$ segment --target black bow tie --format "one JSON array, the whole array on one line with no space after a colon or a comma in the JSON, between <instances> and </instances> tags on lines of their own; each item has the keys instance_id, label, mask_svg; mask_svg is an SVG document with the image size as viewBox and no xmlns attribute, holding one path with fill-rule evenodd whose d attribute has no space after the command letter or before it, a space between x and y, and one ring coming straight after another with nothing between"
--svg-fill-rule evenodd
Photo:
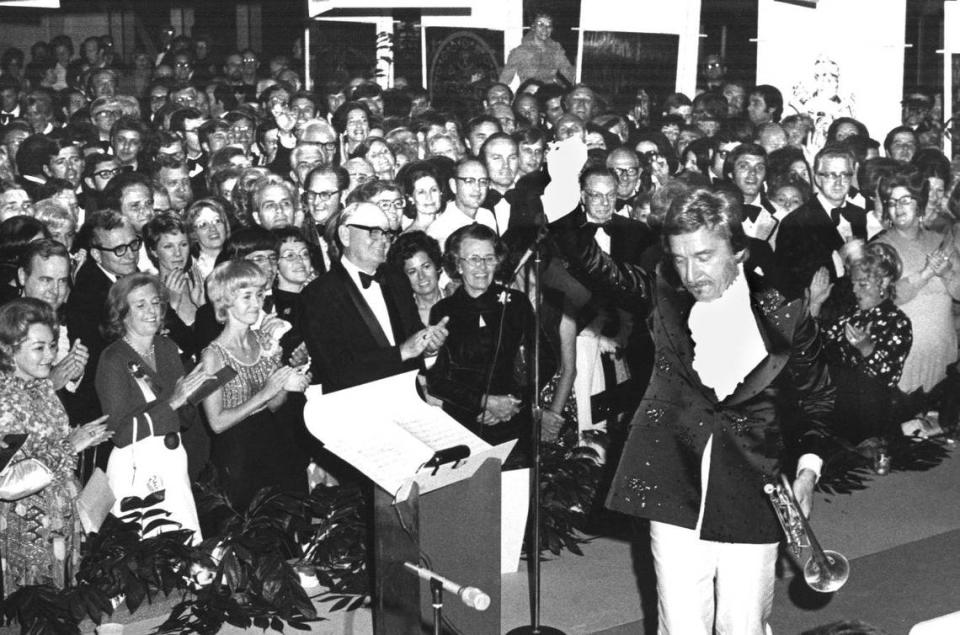
<instances>
[{"instance_id":1,"label":"black bow tie","mask_svg":"<svg viewBox=\"0 0 960 635\"><path fill-rule=\"evenodd\" d=\"M835 226L839 226L841 218L843 214L844 208L835 208L831 209L830 213L831 219L834 225Z\"/></svg>"},{"instance_id":2,"label":"black bow tie","mask_svg":"<svg viewBox=\"0 0 960 635\"><path fill-rule=\"evenodd\" d=\"M615 211L619 211L631 204L630 203L629 199L624 199L618 198L615 203Z\"/></svg>"},{"instance_id":3,"label":"black bow tie","mask_svg":"<svg viewBox=\"0 0 960 635\"><path fill-rule=\"evenodd\" d=\"M367 274L363 272L358 272L360 281L363 288L366 289L370 288L372 282L377 282L379 285L382 281L382 275L379 270L375 274L371 275Z\"/></svg>"},{"instance_id":4,"label":"black bow tie","mask_svg":"<svg viewBox=\"0 0 960 635\"><path fill-rule=\"evenodd\" d=\"M506 199L509 204L513 205L515 197L515 189L510 189L505 193L501 193L494 189L490 189L488 192L484 207L491 209L501 202L501 200Z\"/></svg>"},{"instance_id":5,"label":"black bow tie","mask_svg":"<svg viewBox=\"0 0 960 635\"><path fill-rule=\"evenodd\" d=\"M865 212L855 207L848 205L841 207L831 209L830 214L834 226L839 226L841 217L849 223L853 237L867 240L866 221L866 216Z\"/></svg>"},{"instance_id":6,"label":"black bow tie","mask_svg":"<svg viewBox=\"0 0 960 635\"><path fill-rule=\"evenodd\" d=\"M594 222L587 222L585 226L591 229L591 230L595 235L595 232L599 230L604 232L605 234L610 235L609 224L607 223L602 224Z\"/></svg>"},{"instance_id":7,"label":"black bow tie","mask_svg":"<svg viewBox=\"0 0 960 635\"><path fill-rule=\"evenodd\" d=\"M756 223L759 216L764 209L760 206L749 204L744 204L743 207L745 213L745 217L749 219L751 222Z\"/></svg>"}]
</instances>

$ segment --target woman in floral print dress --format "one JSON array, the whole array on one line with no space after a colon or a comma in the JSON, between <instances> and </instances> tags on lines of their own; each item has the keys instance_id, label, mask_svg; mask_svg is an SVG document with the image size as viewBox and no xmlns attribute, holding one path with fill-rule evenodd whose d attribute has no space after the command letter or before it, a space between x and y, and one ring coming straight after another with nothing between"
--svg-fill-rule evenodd
<instances>
[{"instance_id":1,"label":"woman in floral print dress","mask_svg":"<svg viewBox=\"0 0 960 635\"><path fill-rule=\"evenodd\" d=\"M836 418L838 432L853 442L889 434L893 425L899 422L892 416L902 372L913 341L913 333L910 319L895 305L896 283L901 271L900 259L893 249L881 242L866 246L863 258L853 263L850 269L851 284L857 305L837 318L821 324L824 336L824 347L833 380L837 387Z\"/></svg>"},{"instance_id":2,"label":"woman in floral print dress","mask_svg":"<svg viewBox=\"0 0 960 635\"><path fill-rule=\"evenodd\" d=\"M74 504L78 489L74 474L77 453L88 447L102 442L111 436L101 419L71 430L64 408L56 397L50 377L56 352L58 327L52 308L44 302L32 299L17 299L0 307L0 438L11 434L28 433L26 440L13 456L7 469L26 459L37 459L51 474L51 483L36 493L14 500L0 500L0 548L4 594L8 595L21 586L44 583L63 587L79 557L80 527Z\"/></svg>"}]
</instances>

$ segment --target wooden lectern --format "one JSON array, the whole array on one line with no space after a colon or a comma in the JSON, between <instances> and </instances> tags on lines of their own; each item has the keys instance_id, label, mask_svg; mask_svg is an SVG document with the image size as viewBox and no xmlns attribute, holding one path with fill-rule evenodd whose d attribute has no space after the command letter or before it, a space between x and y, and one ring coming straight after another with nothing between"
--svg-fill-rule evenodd
<instances>
[{"instance_id":1,"label":"wooden lectern","mask_svg":"<svg viewBox=\"0 0 960 635\"><path fill-rule=\"evenodd\" d=\"M488 457L471 477L422 494L415 483L406 501L394 502L394 496L379 487L375 488L374 504L375 508L374 549L375 588L373 613L374 633L378 635L419 635L433 632L430 585L402 566L404 562L419 564L461 585L476 587L490 596L492 604L483 612L464 605L458 597L445 592L443 606L444 621L454 626L455 632L444 623L442 633L494 634L500 633L501 461Z\"/></svg>"},{"instance_id":2,"label":"wooden lectern","mask_svg":"<svg viewBox=\"0 0 960 635\"><path fill-rule=\"evenodd\" d=\"M443 596L443 616L458 632L472 634L500 633L501 511L501 466L516 442L490 446L438 408L427 404L417 394L416 370L325 395L319 385L308 389L304 416L308 430L325 444L326 448L364 473L374 482L374 527L372 563L374 570L374 632L383 635L416 635L433 630L430 586L402 565L407 562L424 567L457 584L478 588L490 597L491 605L482 612L466 606L449 592Z\"/></svg>"}]
</instances>

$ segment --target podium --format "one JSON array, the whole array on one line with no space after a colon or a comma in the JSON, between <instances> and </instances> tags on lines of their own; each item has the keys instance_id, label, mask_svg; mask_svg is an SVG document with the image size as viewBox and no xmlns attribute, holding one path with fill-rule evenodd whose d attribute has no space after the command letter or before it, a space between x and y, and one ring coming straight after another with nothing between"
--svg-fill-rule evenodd
<instances>
[{"instance_id":1,"label":"podium","mask_svg":"<svg viewBox=\"0 0 960 635\"><path fill-rule=\"evenodd\" d=\"M378 635L418 635L432 632L432 609L429 585L404 568L403 562L418 563L460 584L477 587L490 596L492 604L483 612L465 606L456 596L444 594L443 613L445 620L456 627L454 632L445 625L441 631L477 634L500 633L500 460L487 458L470 478L421 495L415 485L406 501L394 502L393 496L377 486L374 497L374 556L375 588L373 613L374 633Z\"/></svg>"},{"instance_id":2,"label":"podium","mask_svg":"<svg viewBox=\"0 0 960 635\"><path fill-rule=\"evenodd\" d=\"M404 567L405 562L420 565L458 584L478 588L490 597L490 606L482 612L465 605L450 592L443 595L443 633L495 634L500 632L501 517L501 466L515 442L491 447L435 406L424 403L416 393L416 371L324 395L315 386L308 390L304 414L307 428L333 452L369 477L374 482L372 560L374 575L374 633L381 635L416 635L433 632L433 608L429 584ZM456 459L442 460L449 448L461 450Z\"/></svg>"}]
</instances>

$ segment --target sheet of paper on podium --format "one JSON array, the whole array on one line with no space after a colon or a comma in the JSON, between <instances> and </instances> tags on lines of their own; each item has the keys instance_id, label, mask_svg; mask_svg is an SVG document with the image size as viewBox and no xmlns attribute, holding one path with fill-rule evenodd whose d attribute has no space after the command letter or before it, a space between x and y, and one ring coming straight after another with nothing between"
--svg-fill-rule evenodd
<instances>
[{"instance_id":1,"label":"sheet of paper on podium","mask_svg":"<svg viewBox=\"0 0 960 635\"><path fill-rule=\"evenodd\" d=\"M313 386L306 391L307 403L304 410L306 426L332 452L349 463L399 500L404 500L412 483L417 481L421 494L470 477L486 458L496 458L503 462L514 446L515 441L492 447L469 431L438 407L426 404L416 391L416 370L406 373L324 395L320 386ZM456 463L433 468L421 469L437 452L458 445L468 446L470 456Z\"/></svg>"}]
</instances>

